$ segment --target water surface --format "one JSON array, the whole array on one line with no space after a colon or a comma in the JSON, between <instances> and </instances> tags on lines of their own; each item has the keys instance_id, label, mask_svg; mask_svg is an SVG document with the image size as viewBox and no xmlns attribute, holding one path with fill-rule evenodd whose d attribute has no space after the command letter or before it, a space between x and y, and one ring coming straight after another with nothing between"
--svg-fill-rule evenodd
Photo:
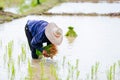
<instances>
[{"instance_id":1,"label":"water surface","mask_svg":"<svg viewBox=\"0 0 120 80\"><path fill-rule=\"evenodd\" d=\"M100 14L111 13L115 13L120 12L120 8L118 7L120 7L120 3L104 3L106 2L102 3L91 3L87 2L83 3L76 3L66 2L68 3L63 3L55 7L54 7L47 12L52 13L96 13Z\"/></svg>"},{"instance_id":2,"label":"water surface","mask_svg":"<svg viewBox=\"0 0 120 80\"><path fill-rule=\"evenodd\" d=\"M14 21L2 24L0 24L0 39L2 43L0 50L1 55L0 56L0 64L1 62L0 71L0 80L7 79L7 70L4 66L4 63L3 56L5 52L5 47L10 40L13 40L14 42L14 46L13 57L16 62L19 54L21 53L21 44L25 43L28 47L27 42L27 40L24 31L24 27L28 19L33 19L42 20L40 19L46 20L49 22L54 22L60 27L63 29L63 36L67 32L68 28L68 26L73 26L78 36L73 42L73 43L70 44L65 36L64 36L63 41L61 45L59 46L58 47L58 55L55 56L52 61L58 64L60 68L59 69L59 76L61 76L62 80L66 80L67 74L67 62L69 61L71 65L75 65L76 59L80 60L79 61L80 79L84 79L83 80L86 78L86 74L89 74L90 72L91 66L97 62L97 61L100 62L99 72L100 74L99 79L106 80L106 71L108 70L109 66L118 61L119 59L120 61L120 18L105 17L97 16L99 17L94 17L86 16L88 17L82 16L28 16L23 18L15 20ZM27 62L25 62L21 67L21 71L17 68L16 68L18 72L16 78L16 80L20 80L20 75L21 77L24 75L20 73L24 73L27 74ZM65 68L61 68L62 61L64 56L66 57ZM31 61L31 56L29 48L27 48L27 59L30 59ZM118 80L120 79L118 75L116 80ZM48 61L50 60L52 59L48 59ZM17 62L14 63L17 64Z\"/></svg>"}]
</instances>

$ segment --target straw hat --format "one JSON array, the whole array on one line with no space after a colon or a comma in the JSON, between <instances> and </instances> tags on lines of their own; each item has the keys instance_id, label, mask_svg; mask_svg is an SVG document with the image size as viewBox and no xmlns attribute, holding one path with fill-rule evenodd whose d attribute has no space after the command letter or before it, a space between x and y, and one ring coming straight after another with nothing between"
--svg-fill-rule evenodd
<instances>
[{"instance_id":1,"label":"straw hat","mask_svg":"<svg viewBox=\"0 0 120 80\"><path fill-rule=\"evenodd\" d=\"M56 45L60 45L63 39L62 30L62 29L58 27L55 23L48 23L47 27L46 25L45 34L46 36L51 43Z\"/></svg>"}]
</instances>

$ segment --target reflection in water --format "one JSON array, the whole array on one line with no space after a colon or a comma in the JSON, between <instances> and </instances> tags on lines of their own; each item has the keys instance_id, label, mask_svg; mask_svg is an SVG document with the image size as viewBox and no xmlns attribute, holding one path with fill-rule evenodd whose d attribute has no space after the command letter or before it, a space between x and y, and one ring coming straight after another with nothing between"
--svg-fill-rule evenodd
<instances>
[{"instance_id":1,"label":"reflection in water","mask_svg":"<svg viewBox=\"0 0 120 80\"><path fill-rule=\"evenodd\" d=\"M38 59L34 60L32 58L32 63L33 75L33 79L31 80L56 80L56 77L52 74L51 70L51 66L56 66L56 62L52 61L54 60L49 59L45 59L37 60Z\"/></svg>"},{"instance_id":2,"label":"reflection in water","mask_svg":"<svg viewBox=\"0 0 120 80\"><path fill-rule=\"evenodd\" d=\"M69 44L73 43L76 38L77 37L66 37L68 41Z\"/></svg>"}]
</instances>

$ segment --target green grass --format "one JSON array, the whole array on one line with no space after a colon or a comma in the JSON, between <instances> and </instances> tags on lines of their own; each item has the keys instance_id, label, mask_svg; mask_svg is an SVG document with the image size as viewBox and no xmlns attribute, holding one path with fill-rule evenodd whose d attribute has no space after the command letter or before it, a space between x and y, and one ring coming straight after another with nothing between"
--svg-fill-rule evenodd
<instances>
[{"instance_id":1,"label":"green grass","mask_svg":"<svg viewBox=\"0 0 120 80\"><path fill-rule=\"evenodd\" d=\"M20 5L24 3L24 0L0 0L0 6L5 7L16 6Z\"/></svg>"}]
</instances>

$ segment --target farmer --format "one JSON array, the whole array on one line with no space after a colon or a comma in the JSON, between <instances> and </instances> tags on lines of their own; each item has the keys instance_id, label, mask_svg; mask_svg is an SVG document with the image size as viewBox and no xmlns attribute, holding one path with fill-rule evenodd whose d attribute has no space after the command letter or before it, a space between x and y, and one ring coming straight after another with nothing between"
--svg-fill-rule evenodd
<instances>
[{"instance_id":1,"label":"farmer","mask_svg":"<svg viewBox=\"0 0 120 80\"><path fill-rule=\"evenodd\" d=\"M48 23L47 21L41 20L28 20L25 27L25 31L29 45L31 52L31 54L33 59L38 59L39 56L36 54L36 49L40 51L44 57L50 57L50 56L46 50L44 50L43 45L43 43L47 43L47 45L53 44L52 45L54 46L51 46L53 50L51 51L54 52L55 52L56 54L57 50L56 46L61 44L62 40L63 40L62 29L58 27L55 23Z\"/></svg>"}]
</instances>

